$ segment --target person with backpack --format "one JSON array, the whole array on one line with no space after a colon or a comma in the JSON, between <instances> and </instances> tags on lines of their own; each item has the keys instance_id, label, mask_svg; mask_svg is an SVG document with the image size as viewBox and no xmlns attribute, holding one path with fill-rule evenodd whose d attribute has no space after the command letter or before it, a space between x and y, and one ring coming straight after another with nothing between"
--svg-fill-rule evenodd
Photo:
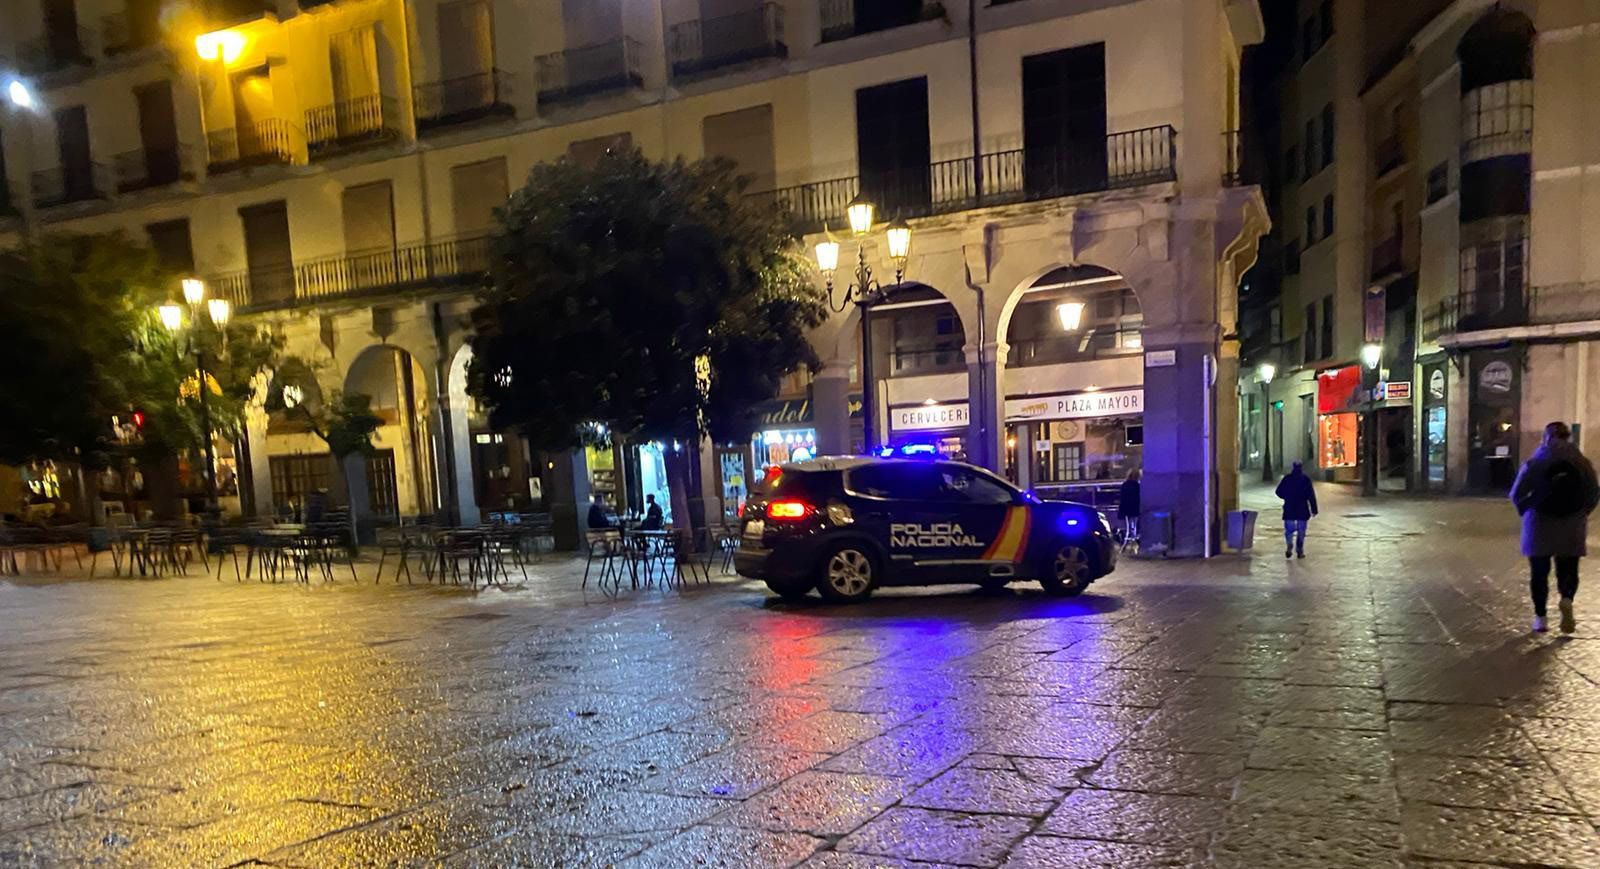
<instances>
[{"instance_id":1,"label":"person with backpack","mask_svg":"<svg viewBox=\"0 0 1600 869\"><path fill-rule=\"evenodd\" d=\"M1309 519L1319 513L1312 481L1304 472L1302 462L1295 461L1290 472L1283 477L1276 488L1275 493L1283 502L1282 514L1286 544L1285 557L1305 557L1304 545Z\"/></svg>"},{"instance_id":2,"label":"person with backpack","mask_svg":"<svg viewBox=\"0 0 1600 869\"><path fill-rule=\"evenodd\" d=\"M1533 631L1547 631L1546 614L1549 577L1553 560L1559 592L1560 628L1563 633L1572 633L1577 628L1572 604L1579 585L1579 559L1586 554L1588 516L1600 502L1600 487L1593 465L1571 441L1571 429L1563 422L1551 422L1545 427L1542 444L1522 467L1511 490L1511 500L1522 519L1521 551L1530 563L1530 590L1535 613Z\"/></svg>"}]
</instances>

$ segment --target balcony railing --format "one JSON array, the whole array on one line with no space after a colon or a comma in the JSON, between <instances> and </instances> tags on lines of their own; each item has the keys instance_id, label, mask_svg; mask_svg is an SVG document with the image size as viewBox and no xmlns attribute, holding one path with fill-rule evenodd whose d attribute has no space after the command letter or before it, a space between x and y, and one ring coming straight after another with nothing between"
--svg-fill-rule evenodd
<instances>
[{"instance_id":1,"label":"balcony railing","mask_svg":"<svg viewBox=\"0 0 1600 869\"><path fill-rule=\"evenodd\" d=\"M819 0L821 42L829 42L945 17L944 3L935 0L921 0L921 4L887 0ZM857 15L857 4L873 4L869 15Z\"/></svg>"},{"instance_id":2,"label":"balcony railing","mask_svg":"<svg viewBox=\"0 0 1600 869\"><path fill-rule=\"evenodd\" d=\"M1575 282L1526 288L1506 293L1468 293L1444 300L1423 310L1421 334L1424 340L1434 340L1445 335L1530 326L1542 326L1600 320L1600 282Z\"/></svg>"},{"instance_id":3,"label":"balcony railing","mask_svg":"<svg viewBox=\"0 0 1600 869\"><path fill-rule=\"evenodd\" d=\"M1223 133L1224 164L1222 182L1224 186L1240 186L1243 182L1243 164L1242 141L1241 132L1234 130Z\"/></svg>"},{"instance_id":4,"label":"balcony railing","mask_svg":"<svg viewBox=\"0 0 1600 869\"><path fill-rule=\"evenodd\" d=\"M1462 98L1462 158L1464 163L1504 156L1531 153L1533 118L1533 83L1528 80L1514 80L1484 86L1465 93Z\"/></svg>"},{"instance_id":5,"label":"balcony railing","mask_svg":"<svg viewBox=\"0 0 1600 869\"><path fill-rule=\"evenodd\" d=\"M1402 253L1403 247L1403 239L1397 235L1378 242L1372 249L1371 258L1371 279L1375 281L1391 276L1399 274L1403 271Z\"/></svg>"},{"instance_id":6,"label":"balcony railing","mask_svg":"<svg viewBox=\"0 0 1600 869\"><path fill-rule=\"evenodd\" d=\"M38 75L48 74L76 66L87 66L93 64L89 50L92 35L88 29L79 27L74 31L63 34L49 34L19 43L17 47L17 63L23 73Z\"/></svg>"},{"instance_id":7,"label":"balcony railing","mask_svg":"<svg viewBox=\"0 0 1600 869\"><path fill-rule=\"evenodd\" d=\"M1406 155L1400 138L1396 135L1391 135L1380 141L1374 151L1374 176L1381 178L1405 163Z\"/></svg>"},{"instance_id":8,"label":"balcony railing","mask_svg":"<svg viewBox=\"0 0 1600 869\"><path fill-rule=\"evenodd\" d=\"M769 1L756 8L717 17L693 20L674 25L669 29L667 38L668 56L674 78L686 77L720 68L766 58L785 58L788 52L785 40L783 7Z\"/></svg>"},{"instance_id":9,"label":"balcony railing","mask_svg":"<svg viewBox=\"0 0 1600 869\"><path fill-rule=\"evenodd\" d=\"M545 55L536 58L539 84L538 99L542 104L576 99L595 94L643 86L642 47L637 40L625 38Z\"/></svg>"},{"instance_id":10,"label":"balcony railing","mask_svg":"<svg viewBox=\"0 0 1600 869\"><path fill-rule=\"evenodd\" d=\"M182 145L170 145L127 152L117 155L114 160L118 191L124 193L172 184L190 177L188 167L190 163L189 149Z\"/></svg>"},{"instance_id":11,"label":"balcony railing","mask_svg":"<svg viewBox=\"0 0 1600 869\"><path fill-rule=\"evenodd\" d=\"M266 119L241 129L230 128L208 132L208 152L211 171L217 172L257 165L286 164L295 162L296 145L302 137L301 131L289 122L279 119Z\"/></svg>"},{"instance_id":12,"label":"balcony railing","mask_svg":"<svg viewBox=\"0 0 1600 869\"><path fill-rule=\"evenodd\" d=\"M1176 180L1176 141L1173 127L1163 126L1112 134L1099 146L1020 149L938 162L922 167L846 177L749 194L791 213L802 229L843 224L846 208L859 192L869 196L884 215L913 218L986 206L1040 200ZM981 198L977 181L981 175Z\"/></svg>"},{"instance_id":13,"label":"balcony railing","mask_svg":"<svg viewBox=\"0 0 1600 869\"><path fill-rule=\"evenodd\" d=\"M35 206L39 208L47 208L74 203L108 198L112 188L110 171L102 164L93 163L68 169L60 167L51 169L37 170L32 173L32 189Z\"/></svg>"},{"instance_id":14,"label":"balcony railing","mask_svg":"<svg viewBox=\"0 0 1600 869\"><path fill-rule=\"evenodd\" d=\"M399 106L395 99L381 95L370 95L316 107L305 112L307 147L313 156L329 153L345 148L391 139L398 136Z\"/></svg>"},{"instance_id":15,"label":"balcony railing","mask_svg":"<svg viewBox=\"0 0 1600 869\"><path fill-rule=\"evenodd\" d=\"M160 38L159 19L154 16L135 16L123 11L103 16L101 20L101 35L103 49L106 55L113 56L133 52L158 44Z\"/></svg>"},{"instance_id":16,"label":"balcony railing","mask_svg":"<svg viewBox=\"0 0 1600 869\"><path fill-rule=\"evenodd\" d=\"M494 69L470 75L417 85L414 89L416 120L419 131L491 117L509 117L515 112L508 102L510 78L507 73Z\"/></svg>"},{"instance_id":17,"label":"balcony railing","mask_svg":"<svg viewBox=\"0 0 1600 869\"><path fill-rule=\"evenodd\" d=\"M488 272L493 240L491 236L474 236L425 244L418 244L311 260L291 266L247 270L211 277L209 283L219 294L244 311L271 309L338 299L382 294L432 286L470 284Z\"/></svg>"}]
</instances>

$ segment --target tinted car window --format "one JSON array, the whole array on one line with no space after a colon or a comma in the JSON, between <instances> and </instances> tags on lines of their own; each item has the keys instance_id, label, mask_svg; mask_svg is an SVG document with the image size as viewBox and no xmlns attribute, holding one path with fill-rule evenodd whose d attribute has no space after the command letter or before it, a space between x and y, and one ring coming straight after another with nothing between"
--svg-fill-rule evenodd
<instances>
[{"instance_id":1,"label":"tinted car window","mask_svg":"<svg viewBox=\"0 0 1600 869\"><path fill-rule=\"evenodd\" d=\"M1014 493L997 481L965 468L945 467L940 469L940 499L975 504L1012 504L1015 500Z\"/></svg>"},{"instance_id":2,"label":"tinted car window","mask_svg":"<svg viewBox=\"0 0 1600 869\"><path fill-rule=\"evenodd\" d=\"M848 477L849 488L855 493L874 497L904 500L930 500L937 495L939 479L935 468L925 465L895 463L861 466L850 471Z\"/></svg>"}]
</instances>

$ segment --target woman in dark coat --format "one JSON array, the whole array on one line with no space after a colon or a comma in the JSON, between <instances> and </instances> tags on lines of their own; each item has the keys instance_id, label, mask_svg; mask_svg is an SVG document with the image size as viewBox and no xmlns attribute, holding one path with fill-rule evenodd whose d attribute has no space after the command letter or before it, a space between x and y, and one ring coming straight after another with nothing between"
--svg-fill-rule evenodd
<instances>
[{"instance_id":1,"label":"woman in dark coat","mask_svg":"<svg viewBox=\"0 0 1600 869\"><path fill-rule=\"evenodd\" d=\"M1569 634L1577 628L1572 605L1578 586L1579 559L1586 554L1587 519L1600 501L1600 487L1593 465L1571 441L1571 429L1563 422L1547 424L1542 444L1521 468L1511 492L1511 499L1522 518L1521 552L1530 562L1530 590L1535 612L1533 630L1545 632L1549 576L1553 560L1557 576L1562 631Z\"/></svg>"},{"instance_id":2,"label":"woman in dark coat","mask_svg":"<svg viewBox=\"0 0 1600 869\"><path fill-rule=\"evenodd\" d=\"M1137 540L1139 535L1139 522L1141 510L1141 471L1137 468L1131 469L1120 488L1118 508L1119 518L1124 522L1124 541Z\"/></svg>"}]
</instances>

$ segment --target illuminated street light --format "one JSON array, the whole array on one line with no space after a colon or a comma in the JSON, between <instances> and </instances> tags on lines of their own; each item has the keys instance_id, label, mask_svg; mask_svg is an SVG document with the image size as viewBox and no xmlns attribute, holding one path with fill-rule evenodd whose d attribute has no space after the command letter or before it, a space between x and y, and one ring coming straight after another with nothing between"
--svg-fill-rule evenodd
<instances>
[{"instance_id":1,"label":"illuminated street light","mask_svg":"<svg viewBox=\"0 0 1600 869\"><path fill-rule=\"evenodd\" d=\"M847 207L848 220L853 233L859 237L869 232L874 221L875 207L873 203L862 196L858 195Z\"/></svg>"},{"instance_id":2,"label":"illuminated street light","mask_svg":"<svg viewBox=\"0 0 1600 869\"><path fill-rule=\"evenodd\" d=\"M1271 444L1271 407L1269 387L1276 374L1276 367L1270 361L1259 364L1257 373L1261 386L1262 397L1263 447L1262 451L1263 459L1262 478L1263 482L1272 482L1275 478L1272 459Z\"/></svg>"},{"instance_id":3,"label":"illuminated street light","mask_svg":"<svg viewBox=\"0 0 1600 869\"><path fill-rule=\"evenodd\" d=\"M240 32L232 30L223 30L197 36L195 43L197 55L203 60L210 61L220 60L225 64L230 64L237 60L243 52L246 42L245 36Z\"/></svg>"},{"instance_id":4,"label":"illuminated street light","mask_svg":"<svg viewBox=\"0 0 1600 869\"><path fill-rule=\"evenodd\" d=\"M1375 343L1370 343L1363 346L1361 350L1361 359L1364 365L1369 369L1375 369L1380 365L1382 354L1382 347Z\"/></svg>"},{"instance_id":5,"label":"illuminated street light","mask_svg":"<svg viewBox=\"0 0 1600 869\"><path fill-rule=\"evenodd\" d=\"M894 283L885 287L874 278L866 256L866 237L874 223L875 205L859 194L846 208L851 229L857 240L857 263L853 282L845 288L841 300L835 296L835 275L839 265L840 245L829 235L814 247L818 269L825 278L831 309L840 314L852 304L857 306L860 316L860 345L862 353L862 381L867 385L863 393L862 408L864 448L869 452L875 450L875 401L870 319L871 306L886 300L902 283L911 245L912 229L904 219L896 219L885 229L889 257L895 268Z\"/></svg>"},{"instance_id":6,"label":"illuminated street light","mask_svg":"<svg viewBox=\"0 0 1600 869\"><path fill-rule=\"evenodd\" d=\"M181 282L184 299L191 307L196 306L205 298L205 286L203 281L197 278L186 278Z\"/></svg>"},{"instance_id":7,"label":"illuminated street light","mask_svg":"<svg viewBox=\"0 0 1600 869\"><path fill-rule=\"evenodd\" d=\"M231 304L227 299L215 298L207 301L208 314L213 323L220 328L226 325L231 318Z\"/></svg>"},{"instance_id":8,"label":"illuminated street light","mask_svg":"<svg viewBox=\"0 0 1600 869\"><path fill-rule=\"evenodd\" d=\"M1269 384L1273 381L1276 371L1275 366L1270 363L1262 363L1258 368L1258 375L1262 383Z\"/></svg>"},{"instance_id":9,"label":"illuminated street light","mask_svg":"<svg viewBox=\"0 0 1600 869\"><path fill-rule=\"evenodd\" d=\"M1085 305L1082 301L1068 301L1057 306L1056 312L1061 325L1064 330L1069 332L1076 331L1080 328Z\"/></svg>"},{"instance_id":10,"label":"illuminated street light","mask_svg":"<svg viewBox=\"0 0 1600 869\"><path fill-rule=\"evenodd\" d=\"M35 100L29 88L21 80L13 79L7 84L6 94L9 101L15 108L28 110L35 107Z\"/></svg>"},{"instance_id":11,"label":"illuminated street light","mask_svg":"<svg viewBox=\"0 0 1600 869\"><path fill-rule=\"evenodd\" d=\"M183 311L181 306L176 303L168 303L160 306L158 310L161 323L168 330L175 333L182 327L183 319Z\"/></svg>"}]
</instances>

